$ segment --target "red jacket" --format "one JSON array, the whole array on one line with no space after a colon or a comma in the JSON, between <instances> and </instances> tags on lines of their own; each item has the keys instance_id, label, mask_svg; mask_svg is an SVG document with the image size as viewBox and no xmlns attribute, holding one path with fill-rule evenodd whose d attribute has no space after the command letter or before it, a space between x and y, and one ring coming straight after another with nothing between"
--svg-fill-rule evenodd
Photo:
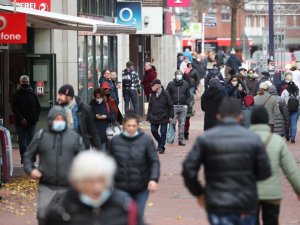
<instances>
[{"instance_id":1,"label":"red jacket","mask_svg":"<svg viewBox=\"0 0 300 225\"><path fill-rule=\"evenodd\" d=\"M144 89L145 95L149 96L150 95L152 91L151 86L151 82L156 79L157 75L157 74L152 68L150 69L145 71L144 80L143 78L142 84L144 87Z\"/></svg>"}]
</instances>

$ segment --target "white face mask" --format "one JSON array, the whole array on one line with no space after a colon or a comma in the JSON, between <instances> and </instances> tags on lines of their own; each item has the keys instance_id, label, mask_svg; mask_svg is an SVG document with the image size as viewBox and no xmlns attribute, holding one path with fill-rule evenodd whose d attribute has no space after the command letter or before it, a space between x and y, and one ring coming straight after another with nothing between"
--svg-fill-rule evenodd
<instances>
[{"instance_id":1,"label":"white face mask","mask_svg":"<svg viewBox=\"0 0 300 225\"><path fill-rule=\"evenodd\" d=\"M66 122L64 121L53 121L53 123L52 127L53 131L58 132L62 132L66 127Z\"/></svg>"},{"instance_id":2,"label":"white face mask","mask_svg":"<svg viewBox=\"0 0 300 225\"><path fill-rule=\"evenodd\" d=\"M97 98L96 101L99 105L100 104L103 102L103 98Z\"/></svg>"},{"instance_id":3,"label":"white face mask","mask_svg":"<svg viewBox=\"0 0 300 225\"><path fill-rule=\"evenodd\" d=\"M235 86L239 83L236 81L232 82L233 85Z\"/></svg>"},{"instance_id":4,"label":"white face mask","mask_svg":"<svg viewBox=\"0 0 300 225\"><path fill-rule=\"evenodd\" d=\"M111 191L109 190L105 190L99 197L98 199L93 199L88 196L84 194L81 194L79 197L81 202L86 205L94 208L98 208L104 204L108 199L111 195Z\"/></svg>"},{"instance_id":5,"label":"white face mask","mask_svg":"<svg viewBox=\"0 0 300 225\"><path fill-rule=\"evenodd\" d=\"M137 130L133 135L131 135L125 130L124 132L123 130L123 134L124 136L132 138L137 136L139 133Z\"/></svg>"},{"instance_id":6,"label":"white face mask","mask_svg":"<svg viewBox=\"0 0 300 225\"><path fill-rule=\"evenodd\" d=\"M183 75L176 75L176 80L181 81L183 79Z\"/></svg>"}]
</instances>

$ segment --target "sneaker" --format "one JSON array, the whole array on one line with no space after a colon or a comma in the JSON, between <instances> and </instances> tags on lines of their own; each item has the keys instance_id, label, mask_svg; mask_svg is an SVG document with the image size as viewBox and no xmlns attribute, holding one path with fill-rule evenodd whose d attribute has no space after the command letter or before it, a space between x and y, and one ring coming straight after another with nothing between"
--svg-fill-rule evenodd
<instances>
[{"instance_id":1,"label":"sneaker","mask_svg":"<svg viewBox=\"0 0 300 225\"><path fill-rule=\"evenodd\" d=\"M295 144L295 140L293 138L291 141L292 144Z\"/></svg>"},{"instance_id":2,"label":"sneaker","mask_svg":"<svg viewBox=\"0 0 300 225\"><path fill-rule=\"evenodd\" d=\"M185 146L185 143L181 142L179 142L179 146Z\"/></svg>"},{"instance_id":3,"label":"sneaker","mask_svg":"<svg viewBox=\"0 0 300 225\"><path fill-rule=\"evenodd\" d=\"M164 154L165 153L165 149L159 149L159 154Z\"/></svg>"}]
</instances>

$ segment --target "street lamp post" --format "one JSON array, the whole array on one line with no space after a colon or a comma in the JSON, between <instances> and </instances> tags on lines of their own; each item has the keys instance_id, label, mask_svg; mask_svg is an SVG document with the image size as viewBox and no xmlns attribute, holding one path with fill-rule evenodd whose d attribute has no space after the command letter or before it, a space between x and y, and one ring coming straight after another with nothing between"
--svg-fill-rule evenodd
<instances>
[{"instance_id":1,"label":"street lamp post","mask_svg":"<svg viewBox=\"0 0 300 225\"><path fill-rule=\"evenodd\" d=\"M269 0L269 61L274 61L274 7L273 0Z\"/></svg>"}]
</instances>

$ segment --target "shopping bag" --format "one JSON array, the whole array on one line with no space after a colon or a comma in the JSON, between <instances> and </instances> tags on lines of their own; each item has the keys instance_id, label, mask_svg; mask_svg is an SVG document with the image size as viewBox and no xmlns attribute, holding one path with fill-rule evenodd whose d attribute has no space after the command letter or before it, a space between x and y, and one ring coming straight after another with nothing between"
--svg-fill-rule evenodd
<instances>
[{"instance_id":1,"label":"shopping bag","mask_svg":"<svg viewBox=\"0 0 300 225\"><path fill-rule=\"evenodd\" d=\"M114 122L109 124L108 128L106 130L106 135L109 142L114 136L121 134L122 130L122 126L116 121Z\"/></svg>"},{"instance_id":2,"label":"shopping bag","mask_svg":"<svg viewBox=\"0 0 300 225\"><path fill-rule=\"evenodd\" d=\"M167 141L169 144L173 144L175 139L175 135L176 131L175 133L175 128L173 124L169 123L168 126L167 137Z\"/></svg>"}]
</instances>

